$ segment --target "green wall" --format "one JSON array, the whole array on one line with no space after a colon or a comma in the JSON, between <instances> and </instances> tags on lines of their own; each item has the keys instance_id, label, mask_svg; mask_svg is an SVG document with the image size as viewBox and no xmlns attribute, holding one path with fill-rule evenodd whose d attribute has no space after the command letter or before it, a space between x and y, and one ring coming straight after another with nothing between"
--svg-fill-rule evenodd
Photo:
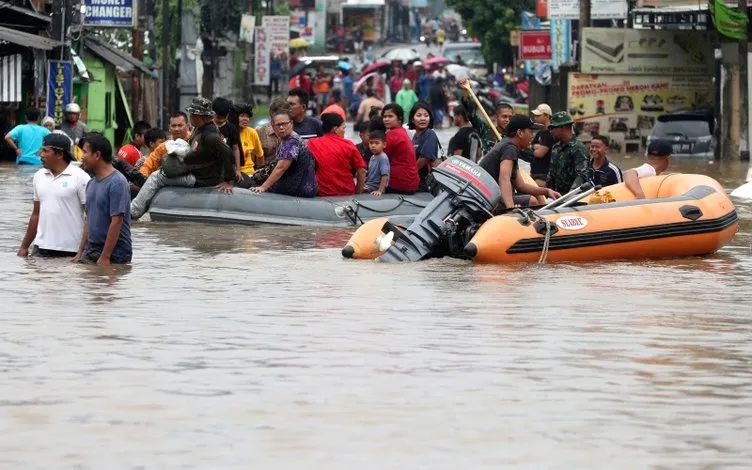
<instances>
[{"instance_id":1,"label":"green wall","mask_svg":"<svg viewBox=\"0 0 752 470\"><path fill-rule=\"evenodd\" d=\"M85 103L87 112L85 121L90 130L102 132L115 148L119 143L115 143L115 132L118 127L116 117L116 98L118 92L114 67L94 58L87 58L83 60L94 80L88 83L82 83L74 87L74 93L78 98L79 103Z\"/></svg>"}]
</instances>

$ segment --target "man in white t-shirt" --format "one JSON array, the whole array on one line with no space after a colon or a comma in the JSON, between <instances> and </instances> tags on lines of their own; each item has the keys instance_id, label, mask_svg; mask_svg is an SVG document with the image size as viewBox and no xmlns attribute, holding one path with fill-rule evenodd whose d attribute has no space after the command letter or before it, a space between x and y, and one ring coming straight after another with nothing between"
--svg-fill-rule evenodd
<instances>
[{"instance_id":1,"label":"man in white t-shirt","mask_svg":"<svg viewBox=\"0 0 752 470\"><path fill-rule=\"evenodd\" d=\"M624 182L628 189L634 194L636 199L645 199L645 195L640 184L639 180L646 177L659 175L668 168L672 151L672 147L671 143L665 140L658 139L650 142L647 152L647 161L639 167L627 170L623 175Z\"/></svg>"},{"instance_id":2,"label":"man in white t-shirt","mask_svg":"<svg viewBox=\"0 0 752 470\"><path fill-rule=\"evenodd\" d=\"M79 167L72 164L71 145L70 139L64 135L53 133L44 138L40 153L43 166L33 177L33 210L18 256L25 257L29 255L29 249L34 242L33 254L43 256L57 257L68 256L73 257L78 252L82 237L86 198L86 186L90 179L89 175Z\"/></svg>"}]
</instances>

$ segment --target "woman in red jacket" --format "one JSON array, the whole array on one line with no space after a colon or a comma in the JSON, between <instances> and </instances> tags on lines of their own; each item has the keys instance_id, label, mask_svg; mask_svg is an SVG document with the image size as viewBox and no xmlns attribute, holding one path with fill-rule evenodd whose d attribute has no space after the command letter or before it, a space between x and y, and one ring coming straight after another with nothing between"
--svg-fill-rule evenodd
<instances>
[{"instance_id":1,"label":"woman in red jacket","mask_svg":"<svg viewBox=\"0 0 752 470\"><path fill-rule=\"evenodd\" d=\"M418 190L419 182L415 149L406 131L402 126L405 111L398 105L393 103L385 106L382 111L383 124L387 130L385 152L389 159L391 169L388 193L413 194Z\"/></svg>"}]
</instances>

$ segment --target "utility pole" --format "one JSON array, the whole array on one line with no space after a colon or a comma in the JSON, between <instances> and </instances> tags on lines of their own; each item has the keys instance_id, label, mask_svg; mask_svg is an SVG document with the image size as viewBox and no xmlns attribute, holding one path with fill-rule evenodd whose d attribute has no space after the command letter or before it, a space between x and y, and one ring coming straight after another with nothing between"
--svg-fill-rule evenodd
<instances>
[{"instance_id":1,"label":"utility pole","mask_svg":"<svg viewBox=\"0 0 752 470\"><path fill-rule=\"evenodd\" d=\"M583 38L584 28L589 27L591 20L591 0L579 0L580 10L578 30L578 62L580 65L582 60ZM581 64L580 69L581 71Z\"/></svg>"},{"instance_id":2,"label":"utility pole","mask_svg":"<svg viewBox=\"0 0 752 470\"><path fill-rule=\"evenodd\" d=\"M170 53L171 23L172 18L170 13L169 0L162 0L162 18L163 22L162 27L162 83L163 109L161 110L163 118L163 124L168 122L170 113L172 109L170 97L171 84L170 69L171 54Z\"/></svg>"},{"instance_id":3,"label":"utility pole","mask_svg":"<svg viewBox=\"0 0 752 470\"><path fill-rule=\"evenodd\" d=\"M132 49L131 56L143 62L144 56L144 37L146 18L146 7L145 0L138 0L136 7L137 16L134 20ZM141 95L141 82L140 71L134 70L131 74L131 108L134 121L141 119L143 114Z\"/></svg>"},{"instance_id":4,"label":"utility pole","mask_svg":"<svg viewBox=\"0 0 752 470\"><path fill-rule=\"evenodd\" d=\"M177 50L178 52L182 46L183 0L177 0L176 23L176 30L174 47L172 49L176 57L176 61L174 71L174 76L172 77L170 90L171 96L171 102L175 101L175 108L180 107L180 89L181 59L178 58Z\"/></svg>"},{"instance_id":5,"label":"utility pole","mask_svg":"<svg viewBox=\"0 0 752 470\"><path fill-rule=\"evenodd\" d=\"M157 56L157 47L155 31L155 0L146 0L146 5L147 29L149 33L149 37L148 54L151 61L151 66L153 70L156 66Z\"/></svg>"},{"instance_id":6,"label":"utility pole","mask_svg":"<svg viewBox=\"0 0 752 470\"><path fill-rule=\"evenodd\" d=\"M244 58L246 64L244 85L243 88L243 99L255 105L253 98L253 80L254 50L255 38L252 38L253 43L245 43ZM247 4L248 14L253 16L254 10L254 0L248 0Z\"/></svg>"}]
</instances>

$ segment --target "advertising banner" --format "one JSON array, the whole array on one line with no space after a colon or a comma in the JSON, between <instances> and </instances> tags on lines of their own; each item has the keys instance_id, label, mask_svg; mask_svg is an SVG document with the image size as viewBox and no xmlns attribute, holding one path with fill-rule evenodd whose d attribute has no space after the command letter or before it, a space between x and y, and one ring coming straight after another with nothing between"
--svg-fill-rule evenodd
<instances>
[{"instance_id":1,"label":"advertising banner","mask_svg":"<svg viewBox=\"0 0 752 470\"><path fill-rule=\"evenodd\" d=\"M290 31L297 32L298 36L306 40L310 43L313 44L315 40L315 36L313 26L309 25L306 11L302 10L295 10L291 12L289 22L290 20Z\"/></svg>"},{"instance_id":2,"label":"advertising banner","mask_svg":"<svg viewBox=\"0 0 752 470\"><path fill-rule=\"evenodd\" d=\"M72 62L51 60L48 63L47 109L47 115L54 118L56 125L60 125L63 121L63 113L64 107L72 101Z\"/></svg>"},{"instance_id":3,"label":"advertising banner","mask_svg":"<svg viewBox=\"0 0 752 470\"><path fill-rule=\"evenodd\" d=\"M552 54L552 67L554 71L558 71L560 65L569 61L571 53L571 20L566 20L554 19L550 21L550 27Z\"/></svg>"},{"instance_id":4,"label":"advertising banner","mask_svg":"<svg viewBox=\"0 0 752 470\"><path fill-rule=\"evenodd\" d=\"M254 68L254 85L268 86L270 83L270 64L271 42L266 29L264 26L255 28L255 45Z\"/></svg>"},{"instance_id":5,"label":"advertising banner","mask_svg":"<svg viewBox=\"0 0 752 470\"><path fill-rule=\"evenodd\" d=\"M581 72L592 73L671 75L712 75L714 70L714 57L710 39L706 32L679 30L645 30L598 28L585 28L583 32L582 57Z\"/></svg>"},{"instance_id":6,"label":"advertising banner","mask_svg":"<svg viewBox=\"0 0 752 470\"><path fill-rule=\"evenodd\" d=\"M109 27L134 28L135 9L134 0L84 0L83 3L85 7L84 25L96 27Z\"/></svg>"},{"instance_id":7,"label":"advertising banner","mask_svg":"<svg viewBox=\"0 0 752 470\"><path fill-rule=\"evenodd\" d=\"M598 75L570 73L568 79L568 110L575 120L582 123L581 140L588 141L595 134L606 135L612 141L611 147L614 152L633 151L629 145L639 148L642 144L642 138L648 136L654 124L656 117L665 113L688 108L705 108L713 106L714 94L711 77L698 76L645 76L623 75Z\"/></svg>"},{"instance_id":8,"label":"advertising banner","mask_svg":"<svg viewBox=\"0 0 752 470\"><path fill-rule=\"evenodd\" d=\"M289 49L289 43L290 39L289 35L290 27L290 18L287 16L262 16L262 26L266 29L269 40L271 44L271 53L277 56L286 53Z\"/></svg>"},{"instance_id":9,"label":"advertising banner","mask_svg":"<svg viewBox=\"0 0 752 470\"><path fill-rule=\"evenodd\" d=\"M628 12L627 0L591 0L591 19L595 20L602 19L626 19ZM553 19L560 19L579 20L580 8L579 0L548 0L548 18Z\"/></svg>"},{"instance_id":10,"label":"advertising banner","mask_svg":"<svg viewBox=\"0 0 752 470\"><path fill-rule=\"evenodd\" d=\"M255 16L246 14L243 14L241 18L239 37L238 36L239 41L244 42L249 44L253 43L255 27Z\"/></svg>"},{"instance_id":11,"label":"advertising banner","mask_svg":"<svg viewBox=\"0 0 752 470\"><path fill-rule=\"evenodd\" d=\"M545 30L539 31L520 31L519 60L549 60L552 58L551 43L551 35L549 31Z\"/></svg>"}]
</instances>

